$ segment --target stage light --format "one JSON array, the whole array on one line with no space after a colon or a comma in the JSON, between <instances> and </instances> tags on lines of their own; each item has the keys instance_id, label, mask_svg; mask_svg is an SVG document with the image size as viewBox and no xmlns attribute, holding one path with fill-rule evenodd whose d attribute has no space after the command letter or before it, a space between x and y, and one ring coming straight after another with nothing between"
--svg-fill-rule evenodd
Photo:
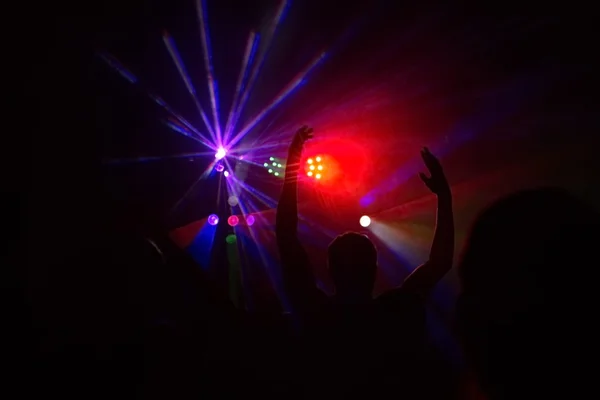
<instances>
[{"instance_id":1,"label":"stage light","mask_svg":"<svg viewBox=\"0 0 600 400\"><path fill-rule=\"evenodd\" d=\"M232 207L234 207L238 205L239 201L237 197L233 195L228 198L228 204Z\"/></svg>"},{"instance_id":2,"label":"stage light","mask_svg":"<svg viewBox=\"0 0 600 400\"><path fill-rule=\"evenodd\" d=\"M231 244L233 244L237 242L237 240L236 235L232 234L231 234L227 236L225 240L226 240L226 243Z\"/></svg>"},{"instance_id":3,"label":"stage light","mask_svg":"<svg viewBox=\"0 0 600 400\"><path fill-rule=\"evenodd\" d=\"M229 176L229 172L227 171L226 172L225 170L224 175L226 178Z\"/></svg>"},{"instance_id":4,"label":"stage light","mask_svg":"<svg viewBox=\"0 0 600 400\"><path fill-rule=\"evenodd\" d=\"M359 222L362 227L367 227L370 225L371 221L370 217L369 217L365 215L360 218Z\"/></svg>"},{"instance_id":5,"label":"stage light","mask_svg":"<svg viewBox=\"0 0 600 400\"><path fill-rule=\"evenodd\" d=\"M224 170L224 166L220 163L219 162L216 166L216 168L215 168L217 172L222 172Z\"/></svg>"},{"instance_id":6,"label":"stage light","mask_svg":"<svg viewBox=\"0 0 600 400\"><path fill-rule=\"evenodd\" d=\"M324 171L324 165L320 164L323 160L323 156L315 156L317 157L307 159L306 164L307 162L307 168L305 169L307 172L307 176L312 177L316 178L314 179L319 179L323 178L323 173L319 171Z\"/></svg>"},{"instance_id":7,"label":"stage light","mask_svg":"<svg viewBox=\"0 0 600 400\"><path fill-rule=\"evenodd\" d=\"M237 225L239 222L239 218L237 216L233 215L228 218L228 224L233 227Z\"/></svg>"},{"instance_id":8,"label":"stage light","mask_svg":"<svg viewBox=\"0 0 600 400\"><path fill-rule=\"evenodd\" d=\"M246 218L246 222L248 226L252 226L253 225L255 221L255 217L252 215L248 215Z\"/></svg>"},{"instance_id":9,"label":"stage light","mask_svg":"<svg viewBox=\"0 0 600 400\"><path fill-rule=\"evenodd\" d=\"M284 175L284 165L275 157L270 157L269 160L271 162L266 162L263 164L265 168L267 168L269 173L279 177Z\"/></svg>"},{"instance_id":10,"label":"stage light","mask_svg":"<svg viewBox=\"0 0 600 400\"><path fill-rule=\"evenodd\" d=\"M214 214L211 214L208 218L208 223L213 226L218 224L219 220L218 216Z\"/></svg>"},{"instance_id":11,"label":"stage light","mask_svg":"<svg viewBox=\"0 0 600 400\"><path fill-rule=\"evenodd\" d=\"M226 155L226 151L223 147L219 147L215 155L215 158L219 160L224 158Z\"/></svg>"}]
</instances>

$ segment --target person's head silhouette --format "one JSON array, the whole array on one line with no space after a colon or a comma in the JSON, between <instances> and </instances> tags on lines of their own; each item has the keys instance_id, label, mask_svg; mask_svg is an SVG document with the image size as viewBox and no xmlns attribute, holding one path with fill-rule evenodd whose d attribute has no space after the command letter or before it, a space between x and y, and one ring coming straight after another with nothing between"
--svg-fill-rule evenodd
<instances>
[{"instance_id":1,"label":"person's head silhouette","mask_svg":"<svg viewBox=\"0 0 600 400\"><path fill-rule=\"evenodd\" d=\"M372 292L377 269L377 251L371 240L365 235L354 232L347 232L335 238L329 246L328 251L328 263L330 272L336 288L336 298L342 302L366 302L372 298Z\"/></svg>"},{"instance_id":2,"label":"person's head silhouette","mask_svg":"<svg viewBox=\"0 0 600 400\"><path fill-rule=\"evenodd\" d=\"M468 359L482 388L490 398L541 397L564 388L571 390L581 387L582 371L573 368L581 354L589 353L591 344L597 342L592 333L598 331L590 315L595 309L595 284L587 272L597 261L599 217L593 209L565 191L553 187L520 192L498 201L480 215L474 225L458 269L461 286L457 307L458 324ZM573 370L578 370L575 382L570 374Z\"/></svg>"}]
</instances>

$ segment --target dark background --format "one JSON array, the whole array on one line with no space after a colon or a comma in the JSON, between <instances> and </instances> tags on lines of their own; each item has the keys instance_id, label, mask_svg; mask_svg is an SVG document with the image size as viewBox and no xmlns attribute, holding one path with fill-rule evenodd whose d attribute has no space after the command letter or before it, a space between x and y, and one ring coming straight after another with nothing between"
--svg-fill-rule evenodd
<instances>
[{"instance_id":1,"label":"dark background","mask_svg":"<svg viewBox=\"0 0 600 400\"><path fill-rule=\"evenodd\" d=\"M257 132L272 122L277 127L293 127L307 122L324 132L345 132L368 149L374 165L360 187L363 194L405 173L408 178L390 186L388 195L380 195L366 210L381 213L427 194L407 165L421 146L428 145L438 151L454 189L457 230L460 239L479 210L499 195L526 186L551 183L567 187L597 204L597 97L593 11L572 3L552 9L547 6L502 3L457 7L426 4L405 5L392 1L346 2L294 1L280 29L242 119L247 119L260 110L318 51L329 51L328 58L301 90L279 107ZM20 25L6 38L7 66L17 72L8 78L18 90L17 103L24 106L5 121L24 144L21 152L8 145L6 191L25 188L29 196L18 201L26 230L21 229L31 282L42 282L61 260L77 249L84 248L114 228L171 229L208 216L214 209L215 180L202 183L174 215L168 212L211 160L213 156L106 167L104 159L163 155L205 150L199 145L167 130L159 121L161 112L144 94L107 67L96 56L98 51L108 51L130 68L143 83L154 90L188 118L201 126L189 97L161 41L163 28L171 33L208 110L197 18L194 1L110 1L87 5L54 4L13 14ZM249 30L262 28L273 12L275 1L208 1L208 25L211 31L214 67L220 87L222 116L228 107ZM335 226L335 230L352 229L361 210L357 202ZM269 181L259 188L275 199L280 187ZM321 215L308 201L309 217ZM284 155L286 141L275 151Z\"/></svg>"},{"instance_id":2,"label":"dark background","mask_svg":"<svg viewBox=\"0 0 600 400\"><path fill-rule=\"evenodd\" d=\"M331 55L301 90L272 114L277 127L293 127L307 122L324 132L345 131L369 150L373 165L360 187L364 194L391 181L391 176L402 178L364 210L433 226L432 206L426 209L427 217L394 207L428 195L408 165L423 144L438 150L454 190L458 248L475 215L497 196L524 187L548 183L566 187L599 205L597 148L598 116L593 7L570 3L551 8L548 4L489 3L457 7L426 4L405 5L395 1L346 2L309 0L294 2L281 28L243 118L248 118L259 110L319 51L328 50ZM77 287L79 279L94 281L98 271L87 269L88 257L64 267L63 261L91 247L116 228L166 231L202 218L213 212L216 181L203 182L174 215L168 212L213 157L106 167L104 159L164 155L203 150L199 145L167 130L160 122L160 111L145 95L99 61L96 55L100 49L116 56L144 82L189 118L196 118L192 104L161 40L162 29L170 31L208 109L208 97L203 91L204 72L194 1L126 1L122 2L26 4L27 9L10 11L7 16L15 26L5 36L5 63L8 88L16 88L16 100L9 99L5 124L5 204L8 237L20 236L21 242L5 241L8 255L16 255L17 265L25 262L25 285L15 285L28 291L28 312L47 301L40 294L54 291L49 282L60 282L63 288ZM209 1L208 21L223 110L227 109L249 30L261 27L273 12L275 1ZM331 221L331 230L356 229L357 217L364 209L357 202L337 221ZM262 190L275 199L280 187L255 171ZM335 203L320 211L310 199L304 207L314 220L338 208ZM454 306L452 296L442 296L437 305L446 311ZM17 335L34 312L15 324ZM285 139L276 153L285 153ZM18 214L20 224L12 226Z\"/></svg>"}]
</instances>

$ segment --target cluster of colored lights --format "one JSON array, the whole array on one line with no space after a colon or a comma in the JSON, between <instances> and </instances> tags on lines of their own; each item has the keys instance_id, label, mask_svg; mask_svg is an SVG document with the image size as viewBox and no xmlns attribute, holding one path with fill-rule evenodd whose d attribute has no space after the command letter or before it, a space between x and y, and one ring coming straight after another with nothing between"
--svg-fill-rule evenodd
<instances>
[{"instance_id":1,"label":"cluster of colored lights","mask_svg":"<svg viewBox=\"0 0 600 400\"><path fill-rule=\"evenodd\" d=\"M285 167L278 159L274 157L270 157L268 162L263 163L264 167L268 169L268 173L272 174L276 176L283 176Z\"/></svg>"},{"instance_id":2,"label":"cluster of colored lights","mask_svg":"<svg viewBox=\"0 0 600 400\"><path fill-rule=\"evenodd\" d=\"M362 227L368 227L371 223L371 219L368 215L364 215L360 218L359 222ZM231 215L228 219L228 224L233 227L238 225L240 221L239 217L235 215ZM213 226L219 224L219 217L215 214L211 214L208 218L208 223ZM245 216L245 221L248 226L252 226L255 222L255 217L250 214Z\"/></svg>"},{"instance_id":3,"label":"cluster of colored lights","mask_svg":"<svg viewBox=\"0 0 600 400\"><path fill-rule=\"evenodd\" d=\"M314 158L315 159L311 158L307 159L307 176L312 177L316 179L321 179L323 175L324 166L321 164L322 160L322 156L318 156Z\"/></svg>"},{"instance_id":4,"label":"cluster of colored lights","mask_svg":"<svg viewBox=\"0 0 600 400\"><path fill-rule=\"evenodd\" d=\"M230 215L232 216L229 216L227 221L228 225L233 226L231 227L237 226L240 222L240 217L239 217L235 215ZM208 218L207 221L209 224L214 226L218 224L220 220L219 221L219 217L215 214L211 214ZM252 226L255 222L255 217L252 215L246 215L245 217L245 221L248 226Z\"/></svg>"}]
</instances>

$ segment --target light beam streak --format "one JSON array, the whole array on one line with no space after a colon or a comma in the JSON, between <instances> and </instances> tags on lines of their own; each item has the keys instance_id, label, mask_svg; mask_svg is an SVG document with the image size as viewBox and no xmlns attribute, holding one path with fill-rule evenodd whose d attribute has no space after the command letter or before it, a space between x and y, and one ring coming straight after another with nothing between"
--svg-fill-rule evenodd
<instances>
[{"instance_id":1,"label":"light beam streak","mask_svg":"<svg viewBox=\"0 0 600 400\"><path fill-rule=\"evenodd\" d=\"M113 159L106 160L102 163L109 165L124 164L156 161L169 159L188 158L205 156L210 153L203 152L199 153L195 152L196 153L186 153L173 155L161 156L153 156L133 158Z\"/></svg>"},{"instance_id":2,"label":"light beam streak","mask_svg":"<svg viewBox=\"0 0 600 400\"><path fill-rule=\"evenodd\" d=\"M162 99L161 97L142 87L148 97L167 112L172 118L176 120L196 134L198 138L192 136L186 131L172 123L168 123L167 126L179 133L180 133L193 139L210 148L213 147L195 127L186 120ZM141 86L139 79L130 71L126 68L112 55L105 53L99 54L100 58L127 80L131 83Z\"/></svg>"},{"instance_id":3,"label":"light beam streak","mask_svg":"<svg viewBox=\"0 0 600 400\"><path fill-rule=\"evenodd\" d=\"M211 60L212 56L208 28L205 21L204 0L196 0L196 8L200 25L200 30L204 57L204 61L207 74L207 78L213 114L214 124L218 144L222 144L222 138L218 110L218 100L217 83L215 79Z\"/></svg>"},{"instance_id":4,"label":"light beam streak","mask_svg":"<svg viewBox=\"0 0 600 400\"><path fill-rule=\"evenodd\" d=\"M227 143L230 135L231 125L239 100L242 89L242 85L246 79L248 74L248 65L252 55L256 50L257 44L259 40L259 36L252 31L248 39L241 67L236 86L234 97L226 124L224 138L224 142Z\"/></svg>"},{"instance_id":5,"label":"light beam streak","mask_svg":"<svg viewBox=\"0 0 600 400\"><path fill-rule=\"evenodd\" d=\"M240 116L244 108L257 77L269 51L275 33L288 7L288 0L283 0L278 9L270 27L265 36L263 51L260 54L252 70L248 83L243 92L241 101L239 103L238 107L235 111L234 115L234 119L229 129L234 130Z\"/></svg>"},{"instance_id":6,"label":"light beam streak","mask_svg":"<svg viewBox=\"0 0 600 400\"><path fill-rule=\"evenodd\" d=\"M168 51L179 72L180 75L188 91L192 97L201 117L213 139L217 143L215 133L206 114L201 106L197 97L195 88L194 87L176 48L174 41L166 31L163 34L163 40Z\"/></svg>"},{"instance_id":7,"label":"light beam streak","mask_svg":"<svg viewBox=\"0 0 600 400\"><path fill-rule=\"evenodd\" d=\"M305 81L308 74L325 58L327 53L323 52L310 63L303 71L299 73L293 81L283 90L280 93L271 103L271 104L264 109L239 132L231 141L228 145L231 147L238 143L243 137L247 133L257 124L270 112Z\"/></svg>"},{"instance_id":8,"label":"light beam streak","mask_svg":"<svg viewBox=\"0 0 600 400\"><path fill-rule=\"evenodd\" d=\"M216 163L217 162L213 162L208 165L208 166L204 172L199 176L183 195L174 205L169 212L169 214L173 214L179 206L189 195L200 181L208 176L213 169Z\"/></svg>"},{"instance_id":9,"label":"light beam streak","mask_svg":"<svg viewBox=\"0 0 600 400\"><path fill-rule=\"evenodd\" d=\"M135 84L139 81L136 76L122 65L116 58L109 54L105 53L98 54L109 66L115 70L124 78L131 83Z\"/></svg>"},{"instance_id":10,"label":"light beam streak","mask_svg":"<svg viewBox=\"0 0 600 400\"><path fill-rule=\"evenodd\" d=\"M192 136L187 130L180 126L170 121L164 121L164 120L161 122L174 131L192 139L202 144L207 147L211 148L213 147L211 143L205 140L202 136L196 137L197 136Z\"/></svg>"},{"instance_id":11,"label":"light beam streak","mask_svg":"<svg viewBox=\"0 0 600 400\"><path fill-rule=\"evenodd\" d=\"M256 199L269 208L276 208L277 202L273 199L261 192L245 183L240 181L239 184L242 189L247 191L250 194Z\"/></svg>"},{"instance_id":12,"label":"light beam streak","mask_svg":"<svg viewBox=\"0 0 600 400\"><path fill-rule=\"evenodd\" d=\"M291 311L291 307L283 286L282 279L278 272L279 270L277 266L274 266L274 261L259 244L261 241L256 234L252 227L248 227L248 231L253 241L252 242L262 262L262 266L268 277L270 284L278 298L284 311ZM259 212L255 204L248 198L249 208L254 208L254 215L262 221L257 224L269 225L269 223L262 213ZM262 238L265 240L271 240L263 232ZM247 213L245 209L242 207L240 202L240 208L242 208L242 212Z\"/></svg>"}]
</instances>

